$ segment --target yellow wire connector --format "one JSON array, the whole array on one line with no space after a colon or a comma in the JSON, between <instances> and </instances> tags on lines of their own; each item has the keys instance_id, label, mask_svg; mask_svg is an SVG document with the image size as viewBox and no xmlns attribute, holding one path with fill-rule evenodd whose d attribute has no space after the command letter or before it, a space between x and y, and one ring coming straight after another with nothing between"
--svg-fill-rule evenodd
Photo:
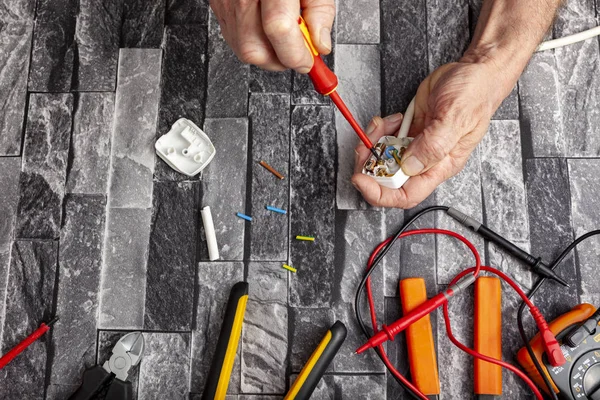
<instances>
[{"instance_id":1,"label":"yellow wire connector","mask_svg":"<svg viewBox=\"0 0 600 400\"><path fill-rule=\"evenodd\" d=\"M315 241L315 238L310 236L301 236L299 235L295 237L297 240L308 241Z\"/></svg>"},{"instance_id":2,"label":"yellow wire connector","mask_svg":"<svg viewBox=\"0 0 600 400\"><path fill-rule=\"evenodd\" d=\"M294 273L298 272L297 271L296 269L286 264L283 264L282 267L283 268Z\"/></svg>"}]
</instances>

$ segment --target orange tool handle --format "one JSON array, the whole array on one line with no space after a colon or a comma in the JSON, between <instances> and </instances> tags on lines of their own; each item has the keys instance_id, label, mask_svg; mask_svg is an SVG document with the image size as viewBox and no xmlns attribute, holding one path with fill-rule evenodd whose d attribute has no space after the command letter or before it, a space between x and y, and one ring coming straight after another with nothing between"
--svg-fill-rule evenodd
<instances>
[{"instance_id":1,"label":"orange tool handle","mask_svg":"<svg viewBox=\"0 0 600 400\"><path fill-rule=\"evenodd\" d=\"M405 329L408 351L410 368L412 380L416 387L425 395L438 395L440 392L440 387L436 355L430 318L429 313ZM403 312L404 316L409 313L419 306L427 301L426 287L424 279L420 278L410 278L400 281L400 293Z\"/></svg>"},{"instance_id":2,"label":"orange tool handle","mask_svg":"<svg viewBox=\"0 0 600 400\"><path fill-rule=\"evenodd\" d=\"M327 66L322 59L315 47L310 36L308 28L303 18L299 15L298 23L305 40L307 47L313 56L314 63L312 68L308 74L313 83L316 91L320 94L325 96L329 95L337 89L338 83L338 78Z\"/></svg>"},{"instance_id":3,"label":"orange tool handle","mask_svg":"<svg viewBox=\"0 0 600 400\"><path fill-rule=\"evenodd\" d=\"M475 301L474 310L475 314L474 343L475 350L480 353L496 359L502 359L502 334L501 283L498 277L480 277L475 284ZM474 362L474 386L475 394L494 395L502 395L502 367L477 358Z\"/></svg>"},{"instance_id":4,"label":"orange tool handle","mask_svg":"<svg viewBox=\"0 0 600 400\"><path fill-rule=\"evenodd\" d=\"M553 320L549 325L550 331L556 335L573 325L584 321L590 317L597 309L590 304L583 303L576 306L571 310ZM541 376L537 370L525 347L518 350L517 359L525 371L535 382L539 387L548 393L548 390ZM544 372L549 379L552 385L552 389L558 394L559 390L554 384L543 362L542 357L544 353L544 349L538 332L530 342L534 353L541 365Z\"/></svg>"}]
</instances>

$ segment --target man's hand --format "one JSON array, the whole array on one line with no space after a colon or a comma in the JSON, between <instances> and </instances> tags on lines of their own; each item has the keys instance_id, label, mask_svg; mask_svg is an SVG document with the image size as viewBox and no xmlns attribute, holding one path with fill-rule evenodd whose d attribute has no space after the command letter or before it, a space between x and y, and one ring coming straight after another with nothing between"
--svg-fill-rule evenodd
<instances>
[{"instance_id":1,"label":"man's hand","mask_svg":"<svg viewBox=\"0 0 600 400\"><path fill-rule=\"evenodd\" d=\"M303 36L298 26L298 19L301 7L315 46L321 54L329 54L331 50L331 30L335 14L335 0L210 0L210 5L218 19L223 36L241 61L274 71L290 68L300 73L309 73L314 59L305 45Z\"/></svg>"},{"instance_id":2,"label":"man's hand","mask_svg":"<svg viewBox=\"0 0 600 400\"><path fill-rule=\"evenodd\" d=\"M441 183L459 172L465 165L469 156L483 137L493 114L502 100L497 87L498 81L492 78L500 73L493 65L476 62L460 62L445 65L436 70L421 83L415 99L415 113L409 133L414 139L402 157L402 168L404 173L412 177L399 189L391 189L380 186L374 179L361 173L362 166L371 153L361 142L356 149L356 167L352 182L370 204L377 206L407 208L413 207L425 199ZM383 119L375 117L367 129L371 140L375 144L383 135L395 135L398 131L402 118L397 114Z\"/></svg>"}]
</instances>

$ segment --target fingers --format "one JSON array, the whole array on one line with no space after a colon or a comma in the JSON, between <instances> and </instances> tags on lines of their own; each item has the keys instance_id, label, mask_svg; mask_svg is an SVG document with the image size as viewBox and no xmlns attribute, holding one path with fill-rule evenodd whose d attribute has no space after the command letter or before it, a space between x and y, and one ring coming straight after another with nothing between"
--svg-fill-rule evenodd
<instances>
[{"instance_id":1,"label":"fingers","mask_svg":"<svg viewBox=\"0 0 600 400\"><path fill-rule=\"evenodd\" d=\"M396 134L401 124L403 116L401 113L396 114L383 118L376 116L374 117L369 124L365 132L374 145L383 136L392 136ZM356 172L362 170L362 165L368 158L371 154L370 150L360 140L355 149L356 157L355 168Z\"/></svg>"},{"instance_id":2,"label":"fingers","mask_svg":"<svg viewBox=\"0 0 600 400\"><path fill-rule=\"evenodd\" d=\"M335 0L301 0L302 10L302 14L307 23L313 43L321 54L328 54L332 51L331 36L331 30L335 15Z\"/></svg>"},{"instance_id":3,"label":"fingers","mask_svg":"<svg viewBox=\"0 0 600 400\"><path fill-rule=\"evenodd\" d=\"M262 26L266 35L274 50L280 63L286 67L291 68L300 73L308 73L313 65L313 58L306 46L303 36L298 26L298 20L300 8L299 0L261 0L261 12Z\"/></svg>"}]
</instances>

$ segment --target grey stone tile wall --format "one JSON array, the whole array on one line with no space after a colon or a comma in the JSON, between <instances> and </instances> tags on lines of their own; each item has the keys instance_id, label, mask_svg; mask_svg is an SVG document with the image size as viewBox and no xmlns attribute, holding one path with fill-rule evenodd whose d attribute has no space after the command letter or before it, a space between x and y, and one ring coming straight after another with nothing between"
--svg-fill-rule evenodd
<instances>
[{"instance_id":1,"label":"grey stone tile wall","mask_svg":"<svg viewBox=\"0 0 600 400\"><path fill-rule=\"evenodd\" d=\"M161 44L163 36L165 12L166 8L166 0L123 0L123 7L120 44L120 48L159 48Z\"/></svg>"}]
</instances>

